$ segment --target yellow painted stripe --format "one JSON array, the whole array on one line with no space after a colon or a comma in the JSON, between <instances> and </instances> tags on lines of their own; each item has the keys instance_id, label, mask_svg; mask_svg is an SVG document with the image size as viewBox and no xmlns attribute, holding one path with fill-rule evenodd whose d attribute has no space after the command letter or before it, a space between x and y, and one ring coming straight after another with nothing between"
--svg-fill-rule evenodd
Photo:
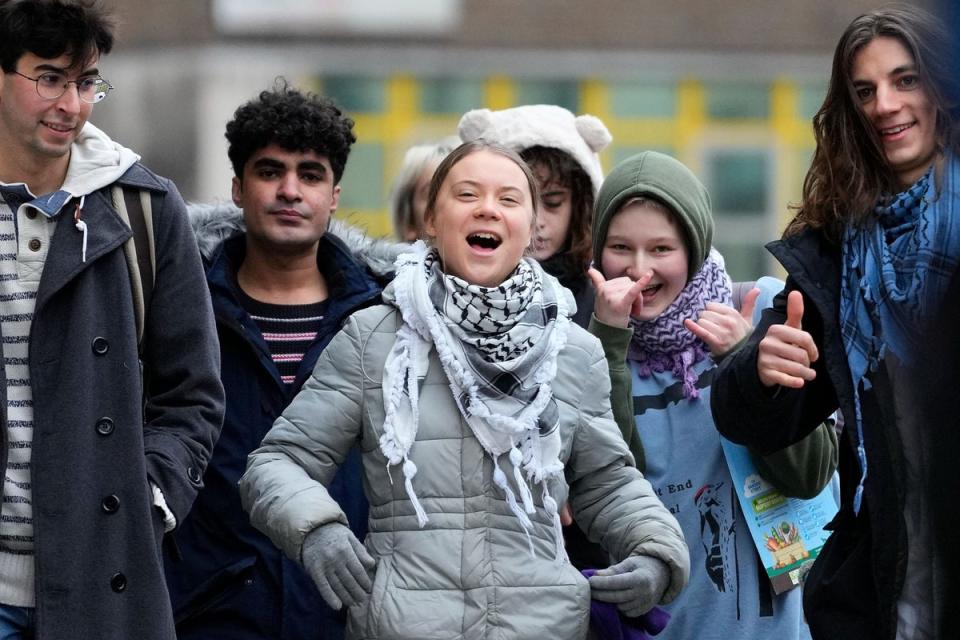
<instances>
[{"instance_id":1,"label":"yellow painted stripe","mask_svg":"<svg viewBox=\"0 0 960 640\"><path fill-rule=\"evenodd\" d=\"M502 76L491 76L485 81L483 89L484 98L487 108L493 110L506 109L514 106L516 102L516 91L514 81L508 77Z\"/></svg>"},{"instance_id":2,"label":"yellow painted stripe","mask_svg":"<svg viewBox=\"0 0 960 640\"><path fill-rule=\"evenodd\" d=\"M706 120L707 109L706 92L702 82L691 78L687 78L680 81L677 88L678 96L678 107L676 137L676 146L681 155L689 145L703 130Z\"/></svg>"},{"instance_id":3,"label":"yellow painted stripe","mask_svg":"<svg viewBox=\"0 0 960 640\"><path fill-rule=\"evenodd\" d=\"M607 83L594 79L589 79L580 83L579 90L579 98L580 108L582 113L594 115L605 123L613 136L612 124L614 120L610 110L610 91ZM610 152L612 146L618 142L615 135L612 143L604 150L599 153L604 175L613 165L613 158Z\"/></svg>"},{"instance_id":4,"label":"yellow painted stripe","mask_svg":"<svg viewBox=\"0 0 960 640\"><path fill-rule=\"evenodd\" d=\"M649 146L672 147L677 144L677 120L668 118L611 118L604 120L613 135L614 140L611 146Z\"/></svg>"},{"instance_id":5,"label":"yellow painted stripe","mask_svg":"<svg viewBox=\"0 0 960 640\"><path fill-rule=\"evenodd\" d=\"M595 79L589 79L580 83L579 90L579 99L582 112L591 114L596 116L605 122L611 119L609 104L610 91L606 83Z\"/></svg>"}]
</instances>

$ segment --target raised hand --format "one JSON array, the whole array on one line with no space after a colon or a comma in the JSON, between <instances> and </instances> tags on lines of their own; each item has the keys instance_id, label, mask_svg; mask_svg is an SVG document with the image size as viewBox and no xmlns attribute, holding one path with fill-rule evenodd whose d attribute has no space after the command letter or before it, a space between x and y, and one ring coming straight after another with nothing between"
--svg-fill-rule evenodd
<instances>
[{"instance_id":1,"label":"raised hand","mask_svg":"<svg viewBox=\"0 0 960 640\"><path fill-rule=\"evenodd\" d=\"M787 318L785 324L774 324L769 327L765 336L760 342L757 364L758 375L762 384L767 387L779 385L792 388L799 388L816 377L816 372L809 366L818 359L818 349L811 335L802 329L801 323L804 309L803 297L799 291L793 291L788 294L787 305Z\"/></svg>"},{"instance_id":2,"label":"raised hand","mask_svg":"<svg viewBox=\"0 0 960 640\"><path fill-rule=\"evenodd\" d=\"M592 267L587 271L596 292L596 299L594 313L599 321L611 326L626 328L629 324L630 315L639 316L643 308L642 290L649 282L652 277L652 272L643 275L636 282L625 276L608 280L596 269Z\"/></svg>"},{"instance_id":3,"label":"raised hand","mask_svg":"<svg viewBox=\"0 0 960 640\"><path fill-rule=\"evenodd\" d=\"M713 356L720 356L728 352L749 334L753 326L752 319L755 306L760 293L760 288L753 288L746 294L740 311L720 303L708 302L705 309L696 321L689 319L684 320L685 327L705 342Z\"/></svg>"}]
</instances>

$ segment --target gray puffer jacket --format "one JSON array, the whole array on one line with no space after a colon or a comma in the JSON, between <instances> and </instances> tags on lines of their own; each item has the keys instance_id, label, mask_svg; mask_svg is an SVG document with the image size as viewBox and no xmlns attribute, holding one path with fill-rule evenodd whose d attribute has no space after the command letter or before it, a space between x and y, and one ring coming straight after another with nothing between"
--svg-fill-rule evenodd
<instances>
[{"instance_id":1,"label":"gray puffer jacket","mask_svg":"<svg viewBox=\"0 0 960 640\"><path fill-rule=\"evenodd\" d=\"M370 532L364 543L378 563L371 598L349 611L348 638L508 640L540 638L579 640L587 636L590 599L589 584L569 562L556 563L552 517L543 509L539 488L533 489L537 511L532 517L535 554L531 556L524 532L493 479L493 464L459 413L436 351L431 352L427 374L420 387L420 425L410 456L419 470L412 482L430 521L421 529L406 492L401 467L389 467L378 446L384 418L381 381L384 364L402 320L395 306L381 305L356 312L322 354L312 376L249 459L247 470L240 482L242 498L253 524L298 562L305 536L319 525L346 520L324 488L354 443L362 447L366 490L370 504ZM678 524L637 469L610 413L608 368L599 340L571 323L567 345L560 354L553 389L561 418L562 458L574 516L592 540L601 542L615 560L640 553L662 559L671 569L671 582L662 601L671 601L685 585L689 572L688 551ZM504 456L500 462L512 483L510 464ZM562 497L564 488L557 487L551 494ZM392 286L383 295L391 303Z\"/></svg>"}]
</instances>

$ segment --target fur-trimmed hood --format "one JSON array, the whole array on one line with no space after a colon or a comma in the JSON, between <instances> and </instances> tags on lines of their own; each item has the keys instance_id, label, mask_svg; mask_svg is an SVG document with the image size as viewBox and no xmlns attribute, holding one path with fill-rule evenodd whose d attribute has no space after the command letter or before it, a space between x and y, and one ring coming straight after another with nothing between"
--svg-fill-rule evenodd
<instances>
[{"instance_id":1,"label":"fur-trimmed hood","mask_svg":"<svg viewBox=\"0 0 960 640\"><path fill-rule=\"evenodd\" d=\"M190 221L202 256L207 262L212 258L217 248L229 237L245 230L242 211L232 203L222 202L211 203L188 203L187 208ZM348 246L356 258L365 265L379 278L392 273L396 258L402 253L409 250L409 244L383 239L371 238L363 230L334 218L330 220L328 232L334 234Z\"/></svg>"}]
</instances>

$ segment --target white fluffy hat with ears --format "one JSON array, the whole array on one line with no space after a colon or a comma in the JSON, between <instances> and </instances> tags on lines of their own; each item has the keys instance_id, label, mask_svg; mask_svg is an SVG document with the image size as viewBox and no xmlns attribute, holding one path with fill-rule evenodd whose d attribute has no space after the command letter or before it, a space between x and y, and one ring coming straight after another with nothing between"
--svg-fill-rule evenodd
<instances>
[{"instance_id":1,"label":"white fluffy hat with ears","mask_svg":"<svg viewBox=\"0 0 960 640\"><path fill-rule=\"evenodd\" d=\"M570 154L580 165L590 178L596 194L603 180L603 173L597 153L605 148L612 140L611 134L600 119L591 115L576 116L566 109L553 105L527 105L496 111L477 109L465 113L458 124L458 132L462 141L469 142L480 139L520 152L534 146L557 148Z\"/></svg>"}]
</instances>

